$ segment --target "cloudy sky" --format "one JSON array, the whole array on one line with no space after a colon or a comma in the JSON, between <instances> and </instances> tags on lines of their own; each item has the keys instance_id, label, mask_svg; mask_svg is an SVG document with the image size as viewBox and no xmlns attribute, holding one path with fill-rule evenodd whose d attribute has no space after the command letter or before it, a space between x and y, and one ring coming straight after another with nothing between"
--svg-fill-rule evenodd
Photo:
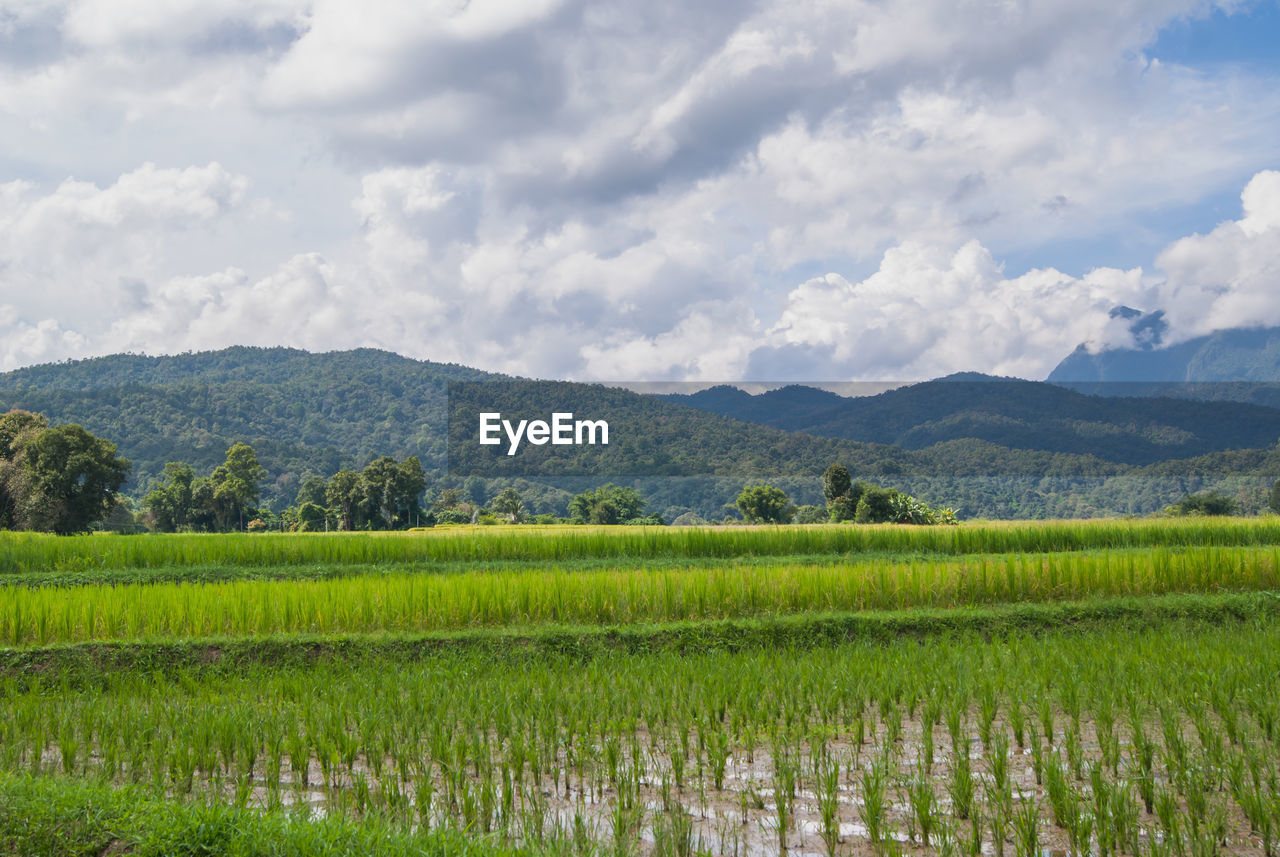
<instances>
[{"instance_id":1,"label":"cloudy sky","mask_svg":"<svg viewBox=\"0 0 1280 857\"><path fill-rule=\"evenodd\" d=\"M1080 342L1119 346L1128 334L1107 315L1115 305L1166 310L1175 338L1243 324L1280 323L1280 3L1182 0L842 0L676 3L665 0L443 0L351 3L326 0L0 0L0 368L121 351L168 353L250 343L322 350L367 346L530 376L614 380L913 380L968 369L1040 379Z\"/></svg>"}]
</instances>

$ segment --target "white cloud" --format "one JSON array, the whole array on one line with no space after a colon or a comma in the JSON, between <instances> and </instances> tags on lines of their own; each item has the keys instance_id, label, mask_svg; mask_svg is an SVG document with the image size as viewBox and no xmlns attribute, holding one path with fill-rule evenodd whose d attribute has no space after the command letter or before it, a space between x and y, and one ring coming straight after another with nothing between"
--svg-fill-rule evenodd
<instances>
[{"instance_id":1,"label":"white cloud","mask_svg":"<svg viewBox=\"0 0 1280 857\"><path fill-rule=\"evenodd\" d=\"M854 284L833 273L810 280L790 292L785 311L770 331L769 341L754 358L754 365L765 370L772 351L802 347L820 355L820 364L832 366L842 378L861 380L919 380L968 369L1025 377L1042 377L1075 345L1105 333L1111 308L1118 303L1141 302L1147 293L1140 270L1098 269L1078 279L1052 269L1031 271L1016 278L1006 278L988 251L974 240L952 252L936 245L905 243L887 251L874 275Z\"/></svg>"},{"instance_id":2,"label":"white cloud","mask_svg":"<svg viewBox=\"0 0 1280 857\"><path fill-rule=\"evenodd\" d=\"M1243 218L1222 223L1207 235L1194 235L1176 241L1160 254L1156 263L1167 275L1156 300L1159 307L1165 310L1171 327L1167 341L1174 342L1223 328L1280 325L1280 303L1277 299L1277 287L1280 282L1280 171L1263 171L1254 176L1242 193Z\"/></svg>"},{"instance_id":3,"label":"white cloud","mask_svg":"<svg viewBox=\"0 0 1280 857\"><path fill-rule=\"evenodd\" d=\"M1246 187L1242 219L1180 241L1151 225L1163 209L1193 206L1271 165L1280 121L1280 89L1266 72L1176 67L1145 54L1162 25L1210 9L1200 0L1047 0L1039 3L861 2L674 3L573 0L347 4L328 0L183 2L68 0L60 4L4 4L0 12L0 298L4 365L125 349L164 351L244 342L330 348L369 345L528 375L618 379L684 377L720 380L761 372L820 378L920 377L965 369L1040 376L1079 342L1121 343L1126 332L1107 316L1113 304L1166 305L1180 336L1213 324L1272 318L1265 283L1274 282L1277 174L1260 172ZM1122 234L1145 243L1145 262L1169 243L1149 272L1105 268L1087 249ZM1083 248L1077 264L1033 267L1042 249L1066 241ZM1006 275L1000 258L1032 259L1033 271Z\"/></svg>"}]
</instances>

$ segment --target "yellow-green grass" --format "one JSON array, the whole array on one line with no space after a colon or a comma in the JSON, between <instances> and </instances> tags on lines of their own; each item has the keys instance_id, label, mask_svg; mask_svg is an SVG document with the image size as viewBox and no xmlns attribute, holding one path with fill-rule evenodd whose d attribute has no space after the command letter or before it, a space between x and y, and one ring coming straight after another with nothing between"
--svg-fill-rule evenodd
<instances>
[{"instance_id":1,"label":"yellow-green grass","mask_svg":"<svg viewBox=\"0 0 1280 857\"><path fill-rule=\"evenodd\" d=\"M326 580L238 581L204 584L87 585L67 589L10 587L0 591L0 643L17 646L93 640L450 630L477 627L654 622L765 616L817 612L943 607L1185 593L1280 590L1280 548L1229 548L1145 549L825 564L777 564L648 569L638 566L571 572L550 568L445 575L383 574Z\"/></svg>"},{"instance_id":2,"label":"yellow-green grass","mask_svg":"<svg viewBox=\"0 0 1280 857\"><path fill-rule=\"evenodd\" d=\"M979 553L1038 552L1155 546L1280 545L1280 517L1244 519L1162 519L993 523L987 522L951 527L916 527L897 525L818 525L775 527L525 527L447 528L415 533L265 534L185 534L130 536L106 535L64 537L27 533L0 533L0 573L210 565L273 566L327 563L362 564L519 561L563 562L585 557L639 560L663 557L723 557L833 553L935 553L955 555Z\"/></svg>"}]
</instances>

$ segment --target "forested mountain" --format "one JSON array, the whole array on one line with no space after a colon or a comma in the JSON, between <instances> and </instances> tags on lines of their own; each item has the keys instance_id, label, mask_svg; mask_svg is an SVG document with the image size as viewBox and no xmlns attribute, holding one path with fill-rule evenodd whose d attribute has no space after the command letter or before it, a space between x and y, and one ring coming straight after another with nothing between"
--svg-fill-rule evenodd
<instances>
[{"instance_id":1,"label":"forested mountain","mask_svg":"<svg viewBox=\"0 0 1280 857\"><path fill-rule=\"evenodd\" d=\"M1280 433L1280 410L1171 401L1134 403L1090 397L1041 383L976 381L969 375L854 400L810 388L787 388L758 397L722 388L687 399L649 396L593 385L519 380L454 365L418 361L371 349L315 354L289 349L230 348L222 351L162 357L123 355L41 366L0 374L0 412L19 407L45 414L55 423L77 423L118 445L120 454L134 462L128 491L138 497L170 461L185 461L202 473L220 464L234 441L250 443L266 470L263 499L275 508L293 502L305 474L329 475L346 465L360 467L379 456L418 456L428 475L428 493L454 486L484 502L507 484L517 485L534 511L561 514L571 493L613 478L634 485L650 500L649 510L669 516L683 508L719 518L745 482L768 478L801 503L821 503L821 471L840 461L857 477L900 488L932 504L956 506L965 516L1031 517L1150 512L1192 490L1214 486L1239 494L1249 509L1280 462L1266 450L1190 459L1197 453L1239 447L1273 448ZM617 422L608 457L589 447L530 450L517 464L460 460L447 472L448 385L476 381L518 415L544 418L560 406L595 419L609 412ZM1160 462L1158 471L1132 462ZM700 409L714 401L717 412Z\"/></svg>"},{"instance_id":2,"label":"forested mountain","mask_svg":"<svg viewBox=\"0 0 1280 857\"><path fill-rule=\"evenodd\" d=\"M813 388L787 387L754 396L732 388L715 388L690 395L671 395L666 399L726 415L792 431L919 450L952 440L975 439L1013 449L1096 456L1107 461L1128 464L1147 464L1202 455L1223 450L1273 446L1280 437L1280 409L1233 402L1210 403L1173 398L1115 397L1090 396L1052 384L970 374L964 374L891 390L876 396L844 398Z\"/></svg>"},{"instance_id":3,"label":"forested mountain","mask_svg":"<svg viewBox=\"0 0 1280 857\"><path fill-rule=\"evenodd\" d=\"M0 411L21 408L47 414L54 422L75 422L115 443L134 464L130 485L137 492L161 472L166 461L184 461L204 472L221 462L230 444L243 440L254 446L274 482L265 486L268 497L290 495L302 473L330 474L343 465L363 464L380 455L418 455L426 467L443 468L445 453L446 389L451 381L484 379L497 376L453 364L423 362L372 349L316 354L293 349L236 347L219 351L159 357L120 355L26 368L0 375Z\"/></svg>"},{"instance_id":4,"label":"forested mountain","mask_svg":"<svg viewBox=\"0 0 1280 857\"><path fill-rule=\"evenodd\" d=\"M1238 383L1245 382L1280 384L1280 328L1270 327L1226 329L1171 345L1165 345L1165 325L1159 313L1134 316L1135 339L1141 344L1134 348L1110 349L1092 353L1082 345L1060 363L1050 374L1047 380L1056 383Z\"/></svg>"}]
</instances>

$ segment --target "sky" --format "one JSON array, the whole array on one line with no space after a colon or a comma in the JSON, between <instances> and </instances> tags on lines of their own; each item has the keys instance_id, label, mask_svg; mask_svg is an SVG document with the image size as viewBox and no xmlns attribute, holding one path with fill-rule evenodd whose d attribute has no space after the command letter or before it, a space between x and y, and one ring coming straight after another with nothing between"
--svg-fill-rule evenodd
<instances>
[{"instance_id":1,"label":"sky","mask_svg":"<svg viewBox=\"0 0 1280 857\"><path fill-rule=\"evenodd\" d=\"M0 369L115 352L172 353L241 344L326 350L367 347L531 377L624 381L780 381L919 380L965 370L1040 379L1077 346L1125 347L1132 335L1110 312L1118 305L1166 313L1169 343L1227 327L1280 323L1280 0L793 0L746 2L430 0L414 2L303 0L0 0Z\"/></svg>"}]
</instances>

